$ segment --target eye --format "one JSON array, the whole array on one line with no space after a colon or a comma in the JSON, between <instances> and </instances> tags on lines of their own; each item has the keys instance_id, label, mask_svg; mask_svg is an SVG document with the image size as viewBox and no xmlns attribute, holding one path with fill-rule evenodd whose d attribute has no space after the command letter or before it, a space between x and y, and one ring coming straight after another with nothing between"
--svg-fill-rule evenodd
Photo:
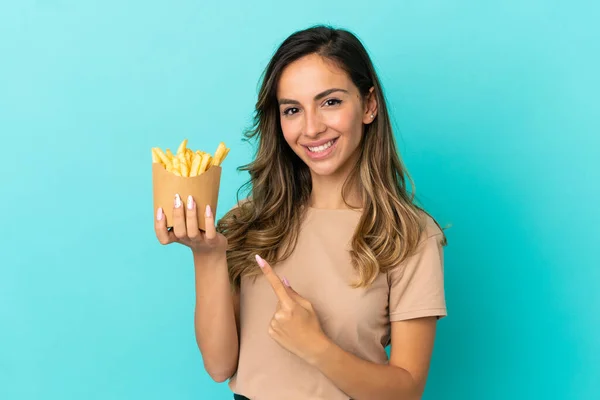
<instances>
[{"instance_id":1,"label":"eye","mask_svg":"<svg viewBox=\"0 0 600 400\"><path fill-rule=\"evenodd\" d=\"M296 113L298 109L294 107L286 109L283 112L284 115L288 116L292 115ZM294 112L290 113L290 111L292 111L295 110Z\"/></svg>"},{"instance_id":2,"label":"eye","mask_svg":"<svg viewBox=\"0 0 600 400\"><path fill-rule=\"evenodd\" d=\"M331 106L337 105L342 103L342 101L338 99L327 99L325 103L326 105Z\"/></svg>"}]
</instances>

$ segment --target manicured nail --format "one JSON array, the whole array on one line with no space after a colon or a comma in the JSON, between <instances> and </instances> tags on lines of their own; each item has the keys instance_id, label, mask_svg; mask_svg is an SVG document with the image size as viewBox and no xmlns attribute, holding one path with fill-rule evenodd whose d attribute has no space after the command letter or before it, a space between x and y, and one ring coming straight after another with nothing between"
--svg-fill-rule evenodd
<instances>
[{"instance_id":1,"label":"manicured nail","mask_svg":"<svg viewBox=\"0 0 600 400\"><path fill-rule=\"evenodd\" d=\"M206 217L211 217L212 215L212 211L210 205L207 204L205 212Z\"/></svg>"},{"instance_id":2,"label":"manicured nail","mask_svg":"<svg viewBox=\"0 0 600 400\"><path fill-rule=\"evenodd\" d=\"M282 282L283 280L284 285L287 285L285 286L290 287L290 284L286 277L283 277Z\"/></svg>"},{"instance_id":3,"label":"manicured nail","mask_svg":"<svg viewBox=\"0 0 600 400\"><path fill-rule=\"evenodd\" d=\"M163 214L164 216L162 208L159 207L157 211L157 220L159 220L159 221L163 219Z\"/></svg>"},{"instance_id":4,"label":"manicured nail","mask_svg":"<svg viewBox=\"0 0 600 400\"><path fill-rule=\"evenodd\" d=\"M180 208L182 203L179 194L176 194L175 196L175 200L174 202L175 208Z\"/></svg>"},{"instance_id":5,"label":"manicured nail","mask_svg":"<svg viewBox=\"0 0 600 400\"><path fill-rule=\"evenodd\" d=\"M261 268L264 268L265 264L265 261L257 254L256 253L255 257L258 264Z\"/></svg>"},{"instance_id":6,"label":"manicured nail","mask_svg":"<svg viewBox=\"0 0 600 400\"><path fill-rule=\"evenodd\" d=\"M187 201L187 208L190 210L192 210L194 205L194 203L193 199L191 195L189 195Z\"/></svg>"}]
</instances>

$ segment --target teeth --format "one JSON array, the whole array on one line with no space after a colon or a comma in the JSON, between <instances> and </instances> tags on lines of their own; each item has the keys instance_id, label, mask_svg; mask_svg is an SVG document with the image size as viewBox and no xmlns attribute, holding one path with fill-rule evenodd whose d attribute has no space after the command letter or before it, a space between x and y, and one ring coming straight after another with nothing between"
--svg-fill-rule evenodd
<instances>
[{"instance_id":1,"label":"teeth","mask_svg":"<svg viewBox=\"0 0 600 400\"><path fill-rule=\"evenodd\" d=\"M323 145L315 147L308 147L311 152L321 152L325 150L333 145L334 140L332 140L327 143Z\"/></svg>"}]
</instances>

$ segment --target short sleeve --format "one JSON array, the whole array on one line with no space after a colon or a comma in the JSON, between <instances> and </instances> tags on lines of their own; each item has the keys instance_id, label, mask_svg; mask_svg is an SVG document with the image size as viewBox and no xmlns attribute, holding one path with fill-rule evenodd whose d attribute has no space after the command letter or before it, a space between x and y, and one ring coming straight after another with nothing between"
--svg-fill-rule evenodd
<instances>
[{"instance_id":1,"label":"short sleeve","mask_svg":"<svg viewBox=\"0 0 600 400\"><path fill-rule=\"evenodd\" d=\"M441 318L447 315L444 286L444 261L442 240L444 235L436 226L436 231L428 229L427 234L420 244L417 252L402 263L388 272L389 294L389 315L390 321L397 321L423 317L434 316Z\"/></svg>"}]
</instances>

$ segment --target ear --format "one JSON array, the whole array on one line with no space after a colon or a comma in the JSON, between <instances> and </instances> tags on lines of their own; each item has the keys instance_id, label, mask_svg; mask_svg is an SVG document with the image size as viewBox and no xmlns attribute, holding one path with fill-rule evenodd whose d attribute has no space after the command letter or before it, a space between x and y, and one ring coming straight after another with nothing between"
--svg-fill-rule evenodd
<instances>
[{"instance_id":1,"label":"ear","mask_svg":"<svg viewBox=\"0 0 600 400\"><path fill-rule=\"evenodd\" d=\"M365 97L364 106L363 123L368 124L372 123L375 119L377 115L377 99L374 91L374 87L371 87L368 94Z\"/></svg>"}]
</instances>

